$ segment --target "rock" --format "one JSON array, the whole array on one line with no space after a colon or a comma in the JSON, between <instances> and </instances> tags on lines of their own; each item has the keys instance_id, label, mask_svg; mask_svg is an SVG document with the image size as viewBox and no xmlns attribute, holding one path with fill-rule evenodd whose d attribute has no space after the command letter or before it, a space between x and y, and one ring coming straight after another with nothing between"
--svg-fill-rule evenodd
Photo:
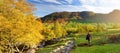
<instances>
[{"instance_id":1,"label":"rock","mask_svg":"<svg viewBox=\"0 0 120 53\"><path fill-rule=\"evenodd\" d=\"M67 46L66 49L66 53L69 53L70 49L71 48Z\"/></svg>"},{"instance_id":2,"label":"rock","mask_svg":"<svg viewBox=\"0 0 120 53\"><path fill-rule=\"evenodd\" d=\"M37 51L34 49L30 49L25 53L35 53Z\"/></svg>"},{"instance_id":3,"label":"rock","mask_svg":"<svg viewBox=\"0 0 120 53\"><path fill-rule=\"evenodd\" d=\"M75 40L69 40L71 41L67 41L65 44L65 46L61 46L53 50L54 51L50 53L69 53L71 49L73 49L74 46L75 48L74 41Z\"/></svg>"}]
</instances>

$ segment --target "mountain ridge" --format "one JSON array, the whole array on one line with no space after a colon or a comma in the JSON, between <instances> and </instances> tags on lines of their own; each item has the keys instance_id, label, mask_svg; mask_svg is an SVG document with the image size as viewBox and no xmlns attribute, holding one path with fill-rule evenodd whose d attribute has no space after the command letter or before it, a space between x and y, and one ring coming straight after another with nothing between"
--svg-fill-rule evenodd
<instances>
[{"instance_id":1,"label":"mountain ridge","mask_svg":"<svg viewBox=\"0 0 120 53\"><path fill-rule=\"evenodd\" d=\"M93 11L89 11L75 12L66 12L68 11L60 12L55 12L47 15L41 18L42 22L46 22L51 23L57 20L58 21L62 23L62 22L66 22L71 20L72 19L79 21L84 21L82 22L86 21L85 22L87 21L92 22L120 22L120 10L113 10L113 11L107 14L97 13L91 12Z\"/></svg>"}]
</instances>

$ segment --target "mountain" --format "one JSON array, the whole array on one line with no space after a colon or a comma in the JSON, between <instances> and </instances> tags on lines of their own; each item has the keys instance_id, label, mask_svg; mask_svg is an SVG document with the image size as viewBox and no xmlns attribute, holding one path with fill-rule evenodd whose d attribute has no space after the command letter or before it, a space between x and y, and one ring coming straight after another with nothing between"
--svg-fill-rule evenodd
<instances>
[{"instance_id":1,"label":"mountain","mask_svg":"<svg viewBox=\"0 0 120 53\"><path fill-rule=\"evenodd\" d=\"M45 16L41 18L42 22L49 22L50 23L55 21L56 20L60 22L74 21L81 22L120 22L120 10L115 10L107 14L97 13L96 13L89 11L75 12L65 12L67 11L61 12L55 12Z\"/></svg>"}]
</instances>

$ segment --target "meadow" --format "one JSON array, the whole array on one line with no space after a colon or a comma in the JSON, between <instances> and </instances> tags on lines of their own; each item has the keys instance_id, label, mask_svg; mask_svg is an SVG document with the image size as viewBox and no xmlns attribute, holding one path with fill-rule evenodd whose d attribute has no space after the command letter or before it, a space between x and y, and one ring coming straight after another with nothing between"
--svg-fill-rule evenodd
<instances>
[{"instance_id":1,"label":"meadow","mask_svg":"<svg viewBox=\"0 0 120 53\"><path fill-rule=\"evenodd\" d=\"M120 36L120 33L117 31L113 33L105 32L107 33L104 33L100 34L102 33L93 34L92 33L93 37L91 42L92 46L80 45L81 44L87 43L86 39L85 41L85 36L84 35L80 37L77 37L75 43L76 45L77 43L77 47L70 52L71 53L119 53L119 48L120 44L118 43L120 43L120 39L115 37L119 36L118 37Z\"/></svg>"},{"instance_id":2,"label":"meadow","mask_svg":"<svg viewBox=\"0 0 120 53\"><path fill-rule=\"evenodd\" d=\"M61 26L65 26L63 27L67 33L68 34L64 36L66 37L59 39L62 40L62 41L63 42L59 41L57 43L50 45L46 46L43 48L39 49L39 52L38 53L44 52L44 53L53 51L53 50L62 45L64 46L67 40L71 39L75 39L74 45L75 43L75 48L73 49L71 49L70 53L119 53L120 40L119 36L120 38L120 34L119 31L120 33L119 23L115 24L117 23L82 23L74 22L70 22L66 24L62 24L56 23L59 24ZM91 46L86 45L87 43L86 37L88 30L92 36ZM52 30L53 26L56 26L53 24L46 24L45 26L50 29Z\"/></svg>"}]
</instances>

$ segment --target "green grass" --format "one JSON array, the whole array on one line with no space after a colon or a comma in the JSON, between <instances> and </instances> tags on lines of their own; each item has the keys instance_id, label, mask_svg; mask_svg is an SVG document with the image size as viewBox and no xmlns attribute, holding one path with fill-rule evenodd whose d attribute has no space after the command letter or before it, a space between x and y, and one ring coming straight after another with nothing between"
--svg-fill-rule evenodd
<instances>
[{"instance_id":1,"label":"green grass","mask_svg":"<svg viewBox=\"0 0 120 53\"><path fill-rule=\"evenodd\" d=\"M41 48L35 53L50 53L52 49L53 51L53 48L52 48Z\"/></svg>"},{"instance_id":2,"label":"green grass","mask_svg":"<svg viewBox=\"0 0 120 53\"><path fill-rule=\"evenodd\" d=\"M113 30L104 32L95 33L91 33L92 37L92 42L91 40L92 46L91 47L85 46L76 46L78 47L74 49L69 53L120 53L119 50L120 50L119 46L120 48L120 44L112 43L112 44L107 42L107 40L106 36L109 37L109 35L119 35L120 34L120 30L116 30L112 31ZM83 43L87 43L87 41L85 39L86 35L84 34L79 37L76 37L75 44L77 45ZM106 42L106 44L102 45L101 42Z\"/></svg>"},{"instance_id":3,"label":"green grass","mask_svg":"<svg viewBox=\"0 0 120 53\"><path fill-rule=\"evenodd\" d=\"M92 46L91 47L85 46L78 46L74 49L70 51L72 52L69 53L120 53L119 50L120 50L119 46L120 48L120 44L113 43L113 44L108 43L104 45L101 45L101 42L107 42L107 39L104 37L111 35L116 35L120 34L120 30L109 30L107 31L101 32L91 33L92 37L92 42L91 40ZM37 52L38 53L49 53L54 49L57 47L61 46L59 45L65 45L63 44L67 41L66 40L72 39L70 38L75 38L75 45L77 45L81 43L87 43L87 40L85 39L86 35L86 33L82 33L84 34L71 34L76 36L75 37L73 36L74 37L69 37L66 39L64 40L66 41L58 42L57 44L49 45L44 48L40 48Z\"/></svg>"},{"instance_id":4,"label":"green grass","mask_svg":"<svg viewBox=\"0 0 120 53\"><path fill-rule=\"evenodd\" d=\"M120 44L106 44L102 46L98 45L94 45L90 47L78 47L75 49L70 52L72 53L120 53L119 50L120 50L119 46L120 48Z\"/></svg>"}]
</instances>

